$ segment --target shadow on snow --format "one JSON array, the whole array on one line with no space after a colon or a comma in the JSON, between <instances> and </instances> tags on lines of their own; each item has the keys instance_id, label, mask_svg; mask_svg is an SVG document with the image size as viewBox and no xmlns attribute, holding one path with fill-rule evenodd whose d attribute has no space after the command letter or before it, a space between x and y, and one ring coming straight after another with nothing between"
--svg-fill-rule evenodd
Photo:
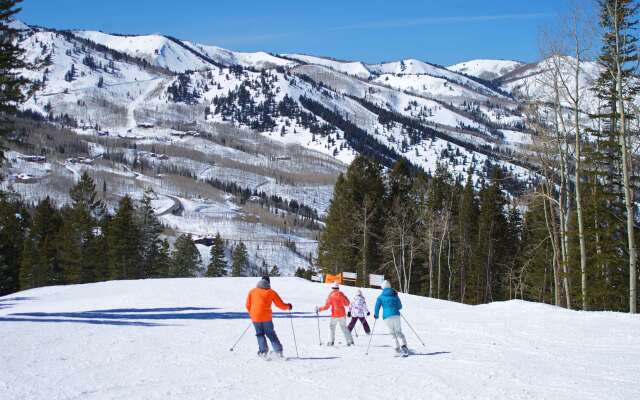
<instances>
[{"instance_id":1,"label":"shadow on snow","mask_svg":"<svg viewBox=\"0 0 640 400\"><path fill-rule=\"evenodd\" d=\"M17 304L17 302L22 301L32 300L35 298L31 297L14 297L12 298L0 298L0 309L10 308L11 307Z\"/></svg>"},{"instance_id":2,"label":"shadow on snow","mask_svg":"<svg viewBox=\"0 0 640 400\"><path fill-rule=\"evenodd\" d=\"M144 322L143 321L208 320L247 320L249 315L245 312L232 312L212 311L220 309L213 307L209 308L203 307L176 307L174 308L128 308L70 312L34 312L14 313L4 317L0 317L0 322L50 322L54 323L69 322L105 325L136 326L166 326L168 324ZM273 312L273 318L315 318L315 313L299 312Z\"/></svg>"},{"instance_id":3,"label":"shadow on snow","mask_svg":"<svg viewBox=\"0 0 640 400\"><path fill-rule=\"evenodd\" d=\"M410 356L434 356L438 355L451 354L451 352L447 351L437 351L439 352L423 353L412 352L411 351Z\"/></svg>"},{"instance_id":4,"label":"shadow on snow","mask_svg":"<svg viewBox=\"0 0 640 400\"><path fill-rule=\"evenodd\" d=\"M99 325L133 326L151 327L160 326L170 326L166 324L153 323L134 321L113 321L103 320L81 319L72 319L50 318L14 318L0 317L0 322L28 322L51 323L81 323Z\"/></svg>"}]
</instances>

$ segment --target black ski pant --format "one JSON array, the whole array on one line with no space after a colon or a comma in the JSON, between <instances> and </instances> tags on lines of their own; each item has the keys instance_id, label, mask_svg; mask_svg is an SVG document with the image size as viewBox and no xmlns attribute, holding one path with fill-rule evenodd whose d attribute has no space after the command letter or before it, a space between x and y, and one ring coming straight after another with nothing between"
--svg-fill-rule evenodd
<instances>
[{"instance_id":1,"label":"black ski pant","mask_svg":"<svg viewBox=\"0 0 640 400\"><path fill-rule=\"evenodd\" d=\"M369 334L370 330L369 326L365 317L352 317L350 322L348 326L349 331L352 331L356 324L359 319L366 333Z\"/></svg>"}]
</instances>

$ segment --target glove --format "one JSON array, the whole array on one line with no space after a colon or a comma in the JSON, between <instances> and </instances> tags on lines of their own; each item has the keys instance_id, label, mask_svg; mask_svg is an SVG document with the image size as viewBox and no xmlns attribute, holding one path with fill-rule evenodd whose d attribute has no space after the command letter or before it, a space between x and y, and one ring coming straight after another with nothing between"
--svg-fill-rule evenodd
<instances>
[{"instance_id":1,"label":"glove","mask_svg":"<svg viewBox=\"0 0 640 400\"><path fill-rule=\"evenodd\" d=\"M374 315L374 319L378 319L378 315Z\"/></svg>"},{"instance_id":2,"label":"glove","mask_svg":"<svg viewBox=\"0 0 640 400\"><path fill-rule=\"evenodd\" d=\"M350 319L351 317L351 312L348 312L347 314Z\"/></svg>"},{"instance_id":3,"label":"glove","mask_svg":"<svg viewBox=\"0 0 640 400\"><path fill-rule=\"evenodd\" d=\"M293 307L291 303L286 304L288 305L290 311L291 310L292 310Z\"/></svg>"},{"instance_id":4,"label":"glove","mask_svg":"<svg viewBox=\"0 0 640 400\"><path fill-rule=\"evenodd\" d=\"M370 312L367 312L367 316L370 316Z\"/></svg>"}]
</instances>

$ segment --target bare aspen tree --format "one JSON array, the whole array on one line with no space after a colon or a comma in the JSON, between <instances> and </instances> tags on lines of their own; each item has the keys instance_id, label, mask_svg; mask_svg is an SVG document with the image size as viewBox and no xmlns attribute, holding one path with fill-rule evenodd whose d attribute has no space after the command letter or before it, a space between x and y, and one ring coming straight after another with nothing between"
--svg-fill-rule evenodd
<instances>
[{"instance_id":1,"label":"bare aspen tree","mask_svg":"<svg viewBox=\"0 0 640 400\"><path fill-rule=\"evenodd\" d=\"M582 157L583 135L583 125L581 121L583 102L587 89L581 86L583 62L589 51L593 31L587 27L593 26L593 21L589 21L581 6L577 2L573 2L569 14L565 19L562 34L566 42L566 49L565 54L559 54L557 58L558 79L561 84L562 105L567 104L572 115L572 122L565 125L564 117L561 121L563 129L567 137L573 130L573 150L574 156L573 161L574 175L573 179L579 242L581 277L582 301L582 310L588 310L587 256L582 195L582 172L583 168Z\"/></svg>"},{"instance_id":2,"label":"bare aspen tree","mask_svg":"<svg viewBox=\"0 0 640 400\"><path fill-rule=\"evenodd\" d=\"M609 53L613 56L608 72L616 84L617 110L619 121L617 129L619 148L622 161L622 178L626 215L628 249L629 257L629 313L637 313L637 252L635 240L635 214L634 195L631 182L631 175L633 158L630 151L630 142L627 118L627 86L629 80L624 73L625 66L638 60L637 47L629 48L629 31L633 23L628 20L634 18L634 15L624 15L628 11L629 3L622 0L610 0L605 3L604 11L611 22L610 33L613 39L610 43Z\"/></svg>"}]
</instances>

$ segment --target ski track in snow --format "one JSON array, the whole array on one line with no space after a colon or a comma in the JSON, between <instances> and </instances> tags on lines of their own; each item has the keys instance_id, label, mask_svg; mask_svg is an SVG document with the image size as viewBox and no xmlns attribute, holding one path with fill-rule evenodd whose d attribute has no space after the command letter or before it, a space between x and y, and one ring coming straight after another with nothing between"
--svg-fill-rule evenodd
<instances>
[{"instance_id":1,"label":"ski track in snow","mask_svg":"<svg viewBox=\"0 0 640 400\"><path fill-rule=\"evenodd\" d=\"M632 399L640 397L640 318L618 313L589 313L568 311L545 305L517 301L470 306L402 294L405 315L427 344L423 348L405 322L402 327L414 354L406 358L396 357L392 342L381 319L376 325L369 356L364 355L369 336L355 336L356 347L320 347L313 306L324 303L329 287L295 278L272 278L272 285L286 301L294 304L293 318L300 359L296 359L288 313L280 312L274 322L289 361L264 361L259 359L252 327L232 353L228 350L249 323L244 310L245 293L256 284L256 278L188 279L125 281L35 289L0 298L0 399L301 399L334 398L365 399ZM327 312L320 319L323 342L329 336ZM378 290L364 289L369 307L373 306ZM356 289L344 287L346 294L352 298ZM338 328L337 342L344 342Z\"/></svg>"},{"instance_id":2,"label":"ski track in snow","mask_svg":"<svg viewBox=\"0 0 640 400\"><path fill-rule=\"evenodd\" d=\"M147 87L141 90L140 95L133 100L127 107L127 129L133 129L137 127L137 122L135 118L135 112L138 108L155 89L160 85L164 83L164 81L160 79L151 81Z\"/></svg>"}]
</instances>

